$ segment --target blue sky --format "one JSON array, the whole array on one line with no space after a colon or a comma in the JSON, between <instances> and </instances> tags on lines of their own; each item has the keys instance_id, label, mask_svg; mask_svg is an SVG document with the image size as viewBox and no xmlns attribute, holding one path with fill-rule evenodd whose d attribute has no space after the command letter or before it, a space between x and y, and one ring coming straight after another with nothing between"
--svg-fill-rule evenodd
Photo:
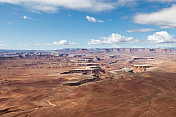
<instances>
[{"instance_id":1,"label":"blue sky","mask_svg":"<svg viewBox=\"0 0 176 117\"><path fill-rule=\"evenodd\" d=\"M176 0L0 0L0 49L24 49L31 50L29 49L49 50L65 48L128 48L126 47L135 48L140 48L171 47L176 47L176 32L175 34L176 20L175 14L176 12Z\"/></svg>"}]
</instances>

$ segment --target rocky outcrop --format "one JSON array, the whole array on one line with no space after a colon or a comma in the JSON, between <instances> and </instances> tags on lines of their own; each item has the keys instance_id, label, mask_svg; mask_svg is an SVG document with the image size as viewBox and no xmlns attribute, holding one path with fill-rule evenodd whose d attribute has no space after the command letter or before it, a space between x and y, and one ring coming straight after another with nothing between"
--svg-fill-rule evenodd
<instances>
[{"instance_id":1,"label":"rocky outcrop","mask_svg":"<svg viewBox=\"0 0 176 117\"><path fill-rule=\"evenodd\" d=\"M137 73L138 72L140 72L151 71L152 66L150 65L134 65L133 67L132 65L131 72Z\"/></svg>"},{"instance_id":2,"label":"rocky outcrop","mask_svg":"<svg viewBox=\"0 0 176 117\"><path fill-rule=\"evenodd\" d=\"M64 85L73 86L78 86L86 83L93 82L101 80L101 78L99 76L93 75L93 78L88 79L84 79L77 82L73 82L64 84Z\"/></svg>"}]
</instances>

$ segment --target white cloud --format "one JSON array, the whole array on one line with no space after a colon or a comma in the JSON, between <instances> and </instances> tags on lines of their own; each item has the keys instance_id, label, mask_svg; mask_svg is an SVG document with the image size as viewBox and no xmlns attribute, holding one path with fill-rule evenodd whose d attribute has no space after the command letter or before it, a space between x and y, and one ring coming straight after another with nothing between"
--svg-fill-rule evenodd
<instances>
[{"instance_id":1,"label":"white cloud","mask_svg":"<svg viewBox=\"0 0 176 117\"><path fill-rule=\"evenodd\" d=\"M119 34L116 34L114 33L108 37L103 37L103 43L108 44L120 43L127 42L133 42L136 40L132 37L125 37Z\"/></svg>"},{"instance_id":2,"label":"white cloud","mask_svg":"<svg viewBox=\"0 0 176 117\"><path fill-rule=\"evenodd\" d=\"M95 45L102 44L101 40L98 40L92 39L87 43L90 45Z\"/></svg>"},{"instance_id":3,"label":"white cloud","mask_svg":"<svg viewBox=\"0 0 176 117\"><path fill-rule=\"evenodd\" d=\"M93 44L91 45L96 44L111 44L126 43L134 43L139 41L137 40L132 37L126 37L119 34L111 33L113 34L107 37L103 37L103 38L99 40L92 39L87 43L89 44Z\"/></svg>"},{"instance_id":4,"label":"white cloud","mask_svg":"<svg viewBox=\"0 0 176 117\"><path fill-rule=\"evenodd\" d=\"M168 1L168 3L172 2L176 2L176 0L143 0L141 1L150 2L154 2L167 3ZM138 2L142 2L139 0L118 0L118 2L122 4L126 4L134 2L137 3Z\"/></svg>"},{"instance_id":5,"label":"white cloud","mask_svg":"<svg viewBox=\"0 0 176 117\"><path fill-rule=\"evenodd\" d=\"M142 2L139 0L0 0L0 3L5 3L18 5L29 8L30 9L33 11L38 11L51 12L55 12L59 9L64 8L68 9L84 11L97 12L105 11L115 9L116 7L123 6L128 6L135 5L139 2ZM143 1L152 2L176 2L176 0L145 0Z\"/></svg>"},{"instance_id":6,"label":"white cloud","mask_svg":"<svg viewBox=\"0 0 176 117\"><path fill-rule=\"evenodd\" d=\"M72 42L68 42L67 40L62 40L58 41L57 43L57 41L50 43L43 44L39 43L33 44L37 46L40 45L38 46L42 45L51 46L64 45L71 45L76 44Z\"/></svg>"},{"instance_id":7,"label":"white cloud","mask_svg":"<svg viewBox=\"0 0 176 117\"><path fill-rule=\"evenodd\" d=\"M32 18L27 16L23 16L24 21L25 20L30 19L28 20L32 20Z\"/></svg>"},{"instance_id":8,"label":"white cloud","mask_svg":"<svg viewBox=\"0 0 176 117\"><path fill-rule=\"evenodd\" d=\"M154 31L156 29L146 28L144 29L142 29L130 30L125 31L129 33L136 32L147 32Z\"/></svg>"},{"instance_id":9,"label":"white cloud","mask_svg":"<svg viewBox=\"0 0 176 117\"><path fill-rule=\"evenodd\" d=\"M74 43L70 42L66 41L68 40L60 40L62 41L54 42L50 45L70 45Z\"/></svg>"},{"instance_id":10,"label":"white cloud","mask_svg":"<svg viewBox=\"0 0 176 117\"><path fill-rule=\"evenodd\" d=\"M163 10L157 12L149 13L144 14L144 13L136 15L134 18L134 22L140 24L151 24L160 26L160 28L168 28L175 27L176 25L176 19L175 15L176 11L176 5L171 6L173 7L163 9Z\"/></svg>"},{"instance_id":11,"label":"white cloud","mask_svg":"<svg viewBox=\"0 0 176 117\"><path fill-rule=\"evenodd\" d=\"M94 17L86 16L86 19L91 22L96 22L96 19Z\"/></svg>"},{"instance_id":12,"label":"white cloud","mask_svg":"<svg viewBox=\"0 0 176 117\"><path fill-rule=\"evenodd\" d=\"M176 42L176 38L175 38L172 36L167 33L169 32L163 31L159 32L157 32L152 35L149 35L148 37L148 41L150 41L156 43L172 43Z\"/></svg>"},{"instance_id":13,"label":"white cloud","mask_svg":"<svg viewBox=\"0 0 176 117\"><path fill-rule=\"evenodd\" d=\"M86 16L86 18L88 21L96 23L96 22L103 23L104 23L104 21L99 19L95 19L94 17Z\"/></svg>"},{"instance_id":14,"label":"white cloud","mask_svg":"<svg viewBox=\"0 0 176 117\"><path fill-rule=\"evenodd\" d=\"M176 2L176 0L147 0L145 1L152 2Z\"/></svg>"},{"instance_id":15,"label":"white cloud","mask_svg":"<svg viewBox=\"0 0 176 117\"><path fill-rule=\"evenodd\" d=\"M98 12L103 11L110 10L115 8L116 2L109 1L105 0L0 0L0 3L7 3L11 4L20 5L29 8L33 10L37 10L47 12L56 12L59 8L63 8L75 10L90 11Z\"/></svg>"}]
</instances>

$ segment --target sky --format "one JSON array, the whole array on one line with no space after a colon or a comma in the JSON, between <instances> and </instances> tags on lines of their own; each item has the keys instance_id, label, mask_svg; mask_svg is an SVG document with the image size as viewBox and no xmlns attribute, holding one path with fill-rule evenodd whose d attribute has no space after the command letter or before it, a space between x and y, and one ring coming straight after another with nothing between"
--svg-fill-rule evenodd
<instances>
[{"instance_id":1,"label":"sky","mask_svg":"<svg viewBox=\"0 0 176 117\"><path fill-rule=\"evenodd\" d=\"M176 46L176 0L0 0L0 49L34 50L52 50L66 48L175 48Z\"/></svg>"}]
</instances>

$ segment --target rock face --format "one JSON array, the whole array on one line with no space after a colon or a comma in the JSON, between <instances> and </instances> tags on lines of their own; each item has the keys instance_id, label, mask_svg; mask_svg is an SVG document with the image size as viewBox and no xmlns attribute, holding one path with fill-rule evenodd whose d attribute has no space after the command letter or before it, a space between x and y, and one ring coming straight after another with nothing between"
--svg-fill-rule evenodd
<instances>
[{"instance_id":1,"label":"rock face","mask_svg":"<svg viewBox=\"0 0 176 117\"><path fill-rule=\"evenodd\" d=\"M73 69L68 72L64 72L60 74L67 74L80 73L84 76L87 77L88 74L89 76L89 78L79 79L76 81L71 81L68 83L63 84L65 85L74 86L78 86L89 82L93 82L101 80L101 76L103 72L104 73L106 72L100 68L102 67L94 66L88 66L84 67L80 67Z\"/></svg>"},{"instance_id":2,"label":"rock face","mask_svg":"<svg viewBox=\"0 0 176 117\"><path fill-rule=\"evenodd\" d=\"M100 68L102 67L94 66L87 66L83 67L78 67L68 71L69 72L64 72L60 74L65 74L76 73L89 74L93 74L91 73L96 74L98 74L100 72L106 72Z\"/></svg>"},{"instance_id":3,"label":"rock face","mask_svg":"<svg viewBox=\"0 0 176 117\"><path fill-rule=\"evenodd\" d=\"M150 71L152 69L148 69L153 67L150 65L133 65L131 69L134 73L141 72Z\"/></svg>"},{"instance_id":4,"label":"rock face","mask_svg":"<svg viewBox=\"0 0 176 117\"><path fill-rule=\"evenodd\" d=\"M77 82L67 83L63 85L74 86L78 86L86 83L93 82L101 80L101 78L99 76L93 75L93 78L85 79L81 80Z\"/></svg>"}]
</instances>

